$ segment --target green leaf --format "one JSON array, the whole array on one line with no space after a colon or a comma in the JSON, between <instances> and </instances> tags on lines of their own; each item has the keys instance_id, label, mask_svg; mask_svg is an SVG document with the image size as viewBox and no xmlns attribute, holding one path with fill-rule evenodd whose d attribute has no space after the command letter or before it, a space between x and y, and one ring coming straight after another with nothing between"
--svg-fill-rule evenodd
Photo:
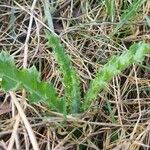
<instances>
[{"instance_id":1,"label":"green leaf","mask_svg":"<svg viewBox=\"0 0 150 150\"><path fill-rule=\"evenodd\" d=\"M41 101L47 104L50 108L55 110L59 112L63 112L64 110L64 102L57 97L56 91L52 85L48 83L40 81L40 75L37 71L35 67L29 68L31 69L26 69L18 70L15 65L14 60L8 53L2 51L0 54L0 76L2 79L1 86L3 90L8 91L16 91L18 88L21 89L25 88L29 93L30 95L29 97L31 98L32 102L39 102Z\"/></svg>"},{"instance_id":2,"label":"green leaf","mask_svg":"<svg viewBox=\"0 0 150 150\"><path fill-rule=\"evenodd\" d=\"M72 98L71 111L72 114L77 113L79 112L81 108L80 109L81 103L80 105L81 101L80 103L81 99L80 94L80 82L79 78L74 70L72 68L72 77L71 75L72 81L72 91L71 96Z\"/></svg>"},{"instance_id":3,"label":"green leaf","mask_svg":"<svg viewBox=\"0 0 150 150\"><path fill-rule=\"evenodd\" d=\"M62 81L65 89L65 96L66 104L68 107L68 111L74 113L80 112L79 111L80 107L80 84L79 79L76 72L73 67L72 68L71 62L69 58L70 57L65 54L64 48L61 44L58 38L55 36L49 33L47 33L47 34L49 45L54 51L54 55L56 60L60 67L60 72L62 73L63 77Z\"/></svg>"},{"instance_id":4,"label":"green leaf","mask_svg":"<svg viewBox=\"0 0 150 150\"><path fill-rule=\"evenodd\" d=\"M2 87L3 89L4 90L8 92L8 91L13 90L14 91L18 89L20 85L19 81L17 85L16 82L13 80L9 80L9 78L8 77L4 77L2 80L1 85L6 85Z\"/></svg>"},{"instance_id":5,"label":"green leaf","mask_svg":"<svg viewBox=\"0 0 150 150\"><path fill-rule=\"evenodd\" d=\"M125 69L133 63L135 63L142 62L146 54L150 53L150 45L141 42L141 43L134 44L130 47L129 51L124 52L122 55L118 56L114 56L110 59L108 63L104 65L103 69L101 70L97 73L95 78L91 81L90 86L90 87L86 93L84 99L83 103L82 108L84 111L88 108L94 99L96 99L96 98L100 91L102 91L106 86L111 79Z\"/></svg>"}]
</instances>

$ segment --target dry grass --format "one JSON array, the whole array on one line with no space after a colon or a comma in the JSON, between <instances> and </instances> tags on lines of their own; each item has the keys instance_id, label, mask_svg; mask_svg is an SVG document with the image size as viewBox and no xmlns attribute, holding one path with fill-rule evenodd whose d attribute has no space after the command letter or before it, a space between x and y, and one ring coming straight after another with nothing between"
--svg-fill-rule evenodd
<instances>
[{"instance_id":1,"label":"dry grass","mask_svg":"<svg viewBox=\"0 0 150 150\"><path fill-rule=\"evenodd\" d=\"M150 1L147 0L131 21L127 21L118 31L115 35L111 36L117 24L120 20L121 15L126 7L133 0L115 0L113 17L109 17L104 6L104 0L100 1L96 0L80 0L76 1L70 0L59 0L51 2L51 14L53 17L53 22L50 17L48 22L44 13L43 1L32 1L26 0L20 0L16 1L8 0L0 0L0 49L7 51L14 56L18 67L27 67L35 65L40 72L43 80L51 80L62 96L63 92L63 87L61 83L58 68L51 51L47 46L46 38L43 29L47 29L58 34L66 48L66 51L70 56L74 65L80 76L82 82L81 87L82 94L86 91L89 85L89 81L94 77L96 71L104 65L113 54L119 54L135 42L140 41L150 42L150 27L147 19L150 12ZM62 115L47 109L47 107L41 104L29 105L27 98L25 91L15 93L5 93L1 91L0 96L0 149L15 149L19 150L23 149L46 150L68 150L72 149L105 150L148 150L150 146L150 123L149 119L150 115L150 58L148 55L142 65L133 65L127 69L120 75L114 78L107 89L100 94L93 106L83 114L68 116L65 122ZM50 22L53 23L54 28L49 26Z\"/></svg>"}]
</instances>

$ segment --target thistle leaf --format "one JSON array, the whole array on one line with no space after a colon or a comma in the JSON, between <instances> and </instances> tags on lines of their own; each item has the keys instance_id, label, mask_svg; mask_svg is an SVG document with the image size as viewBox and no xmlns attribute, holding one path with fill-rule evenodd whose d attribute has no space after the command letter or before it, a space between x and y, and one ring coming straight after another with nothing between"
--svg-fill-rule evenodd
<instances>
[{"instance_id":1,"label":"thistle leaf","mask_svg":"<svg viewBox=\"0 0 150 150\"><path fill-rule=\"evenodd\" d=\"M8 91L12 90L13 91L17 90L19 88L20 84L19 81L16 85L16 82L14 80L10 80L8 77L4 77L1 83L1 85L5 85L1 88L3 88L3 90Z\"/></svg>"},{"instance_id":2,"label":"thistle leaf","mask_svg":"<svg viewBox=\"0 0 150 150\"><path fill-rule=\"evenodd\" d=\"M60 72L61 72L63 76L63 80L62 81L64 85L65 91L65 96L66 104L68 107L68 111L74 113L75 113L79 112L80 106L80 84L79 79L76 72L72 66L70 61L69 56L66 55L63 47L60 43L59 39L55 36L51 34L47 33L47 34L49 45L54 51L54 55L56 60L60 67Z\"/></svg>"},{"instance_id":3,"label":"thistle leaf","mask_svg":"<svg viewBox=\"0 0 150 150\"><path fill-rule=\"evenodd\" d=\"M149 44L141 43L137 43L139 44L134 44L130 47L129 51L123 53L122 55L118 56L114 56L114 57L110 59L108 63L104 65L103 69L99 71L96 75L96 76L91 82L90 87L85 95L83 103L82 108L84 111L88 108L94 99L96 99L96 98L100 91L102 91L106 86L108 82L112 80L112 78L118 74L132 64L132 63L141 62L143 61L145 55L149 53L150 53L150 46Z\"/></svg>"},{"instance_id":4,"label":"thistle leaf","mask_svg":"<svg viewBox=\"0 0 150 150\"><path fill-rule=\"evenodd\" d=\"M63 112L64 106L64 102L57 97L56 91L52 85L48 83L40 81L40 75L36 69L35 67L29 68L31 69L26 69L18 70L15 65L14 60L8 53L2 51L0 54L0 76L2 79L1 86L3 90L8 91L13 90L11 91L16 91L18 88L21 89L25 88L29 93L31 99L29 99L33 101L31 102L39 102L41 101L47 104L50 108L55 110L59 112Z\"/></svg>"}]
</instances>

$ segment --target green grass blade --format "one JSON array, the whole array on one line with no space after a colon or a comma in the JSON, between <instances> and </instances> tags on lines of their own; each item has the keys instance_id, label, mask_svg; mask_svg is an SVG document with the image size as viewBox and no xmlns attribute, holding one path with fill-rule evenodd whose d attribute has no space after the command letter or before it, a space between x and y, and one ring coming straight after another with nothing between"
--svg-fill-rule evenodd
<instances>
[{"instance_id":1,"label":"green grass blade","mask_svg":"<svg viewBox=\"0 0 150 150\"><path fill-rule=\"evenodd\" d=\"M96 75L95 79L92 80L90 86L90 87L85 95L82 108L84 110L88 109L88 108L94 99L96 99L96 98L100 91L101 91L105 88L109 81L111 81L113 77L120 73L123 70L132 64L136 62L140 62L143 61L145 55L149 53L150 51L150 45L148 44L143 43L139 43L137 44L133 44L128 51L123 53L122 55L118 56L116 56L112 57L106 65L104 65L103 69L99 71Z\"/></svg>"},{"instance_id":2,"label":"green grass blade","mask_svg":"<svg viewBox=\"0 0 150 150\"><path fill-rule=\"evenodd\" d=\"M8 91L17 91L15 90L24 88L28 91L30 96L29 100L32 100L32 102L38 102L42 101L49 105L50 108L55 110L59 112L63 112L64 106L64 102L59 99L58 98L55 90L53 86L52 85L45 82L40 81L40 76L35 67L29 68L31 69L26 69L18 70L15 65L14 60L8 53L2 51L0 54L0 76L2 79L1 86L3 90Z\"/></svg>"},{"instance_id":3,"label":"green grass blade","mask_svg":"<svg viewBox=\"0 0 150 150\"><path fill-rule=\"evenodd\" d=\"M149 27L150 27L150 16L146 15L145 18Z\"/></svg>"},{"instance_id":4,"label":"green grass blade","mask_svg":"<svg viewBox=\"0 0 150 150\"><path fill-rule=\"evenodd\" d=\"M107 11L108 16L110 16L112 23L114 20L115 6L114 3L115 3L114 0L105 0L105 4Z\"/></svg>"},{"instance_id":5,"label":"green grass blade","mask_svg":"<svg viewBox=\"0 0 150 150\"><path fill-rule=\"evenodd\" d=\"M12 35L15 39L16 36L15 29L15 24L16 18L15 14L15 10L12 6L11 11L11 12L9 24L10 31L11 37Z\"/></svg>"},{"instance_id":6,"label":"green grass blade","mask_svg":"<svg viewBox=\"0 0 150 150\"><path fill-rule=\"evenodd\" d=\"M51 12L49 8L50 7L50 3L49 0L44 0L43 3L45 16L47 20L48 25L51 30L54 31L53 19L52 18Z\"/></svg>"},{"instance_id":7,"label":"green grass blade","mask_svg":"<svg viewBox=\"0 0 150 150\"><path fill-rule=\"evenodd\" d=\"M54 54L58 64L59 64L60 68L60 72L62 73L63 77L63 82L65 90L65 94L66 104L68 108L68 111L72 113L78 113L80 108L80 83L77 75L74 69L71 64L69 57L66 55L63 47L60 43L59 39L55 36L51 34L47 34L48 39L49 43L49 46L54 50Z\"/></svg>"},{"instance_id":8,"label":"green grass blade","mask_svg":"<svg viewBox=\"0 0 150 150\"><path fill-rule=\"evenodd\" d=\"M116 123L117 121L115 118L115 114L114 116L111 105L107 99L106 101L107 107L111 121L112 123Z\"/></svg>"},{"instance_id":9,"label":"green grass blade","mask_svg":"<svg viewBox=\"0 0 150 150\"><path fill-rule=\"evenodd\" d=\"M117 33L122 26L129 21L134 18L142 5L146 0L134 0L132 4L130 4L130 5L124 12L121 16L121 20L120 21L116 27L111 34L111 36L112 36Z\"/></svg>"}]
</instances>

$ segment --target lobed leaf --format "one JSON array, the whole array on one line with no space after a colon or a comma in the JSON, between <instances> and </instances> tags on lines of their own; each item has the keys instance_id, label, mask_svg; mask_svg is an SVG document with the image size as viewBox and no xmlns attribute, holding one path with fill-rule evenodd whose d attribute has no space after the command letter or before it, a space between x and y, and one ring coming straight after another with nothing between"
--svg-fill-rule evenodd
<instances>
[{"instance_id":1,"label":"lobed leaf","mask_svg":"<svg viewBox=\"0 0 150 150\"><path fill-rule=\"evenodd\" d=\"M96 75L96 76L91 82L90 87L85 95L82 107L83 110L86 110L90 105L95 98L96 98L100 91L102 91L106 86L108 82L112 80L112 78L118 74L123 70L129 66L133 63L140 62L142 62L144 58L144 56L150 52L150 46L149 44L141 43L137 43L139 44L134 44L130 47L129 51L123 53L122 55L118 56L114 56L114 57L110 59L108 63L104 65L103 69L99 71Z\"/></svg>"},{"instance_id":2,"label":"lobed leaf","mask_svg":"<svg viewBox=\"0 0 150 150\"><path fill-rule=\"evenodd\" d=\"M47 34L49 45L54 51L54 55L58 64L59 64L60 68L60 72L61 72L63 76L63 80L62 80L64 85L65 91L65 96L66 106L68 107L68 111L74 113L75 113L79 112L80 106L80 84L79 79L77 75L75 70L74 69L71 64L71 62L67 55L65 53L64 49L59 40L57 37L51 34L47 33Z\"/></svg>"},{"instance_id":3,"label":"lobed leaf","mask_svg":"<svg viewBox=\"0 0 150 150\"><path fill-rule=\"evenodd\" d=\"M38 102L42 101L49 105L50 108L58 111L59 112L63 112L64 106L64 102L58 98L55 90L53 86L52 85L45 82L40 81L40 76L35 67L29 68L31 69L26 69L18 70L15 65L14 59L7 53L3 51L0 54L0 76L2 79L1 86L3 90L8 91L12 90L13 91L17 91L15 90L24 88L29 92L30 96L29 96L33 103L34 102Z\"/></svg>"}]
</instances>

